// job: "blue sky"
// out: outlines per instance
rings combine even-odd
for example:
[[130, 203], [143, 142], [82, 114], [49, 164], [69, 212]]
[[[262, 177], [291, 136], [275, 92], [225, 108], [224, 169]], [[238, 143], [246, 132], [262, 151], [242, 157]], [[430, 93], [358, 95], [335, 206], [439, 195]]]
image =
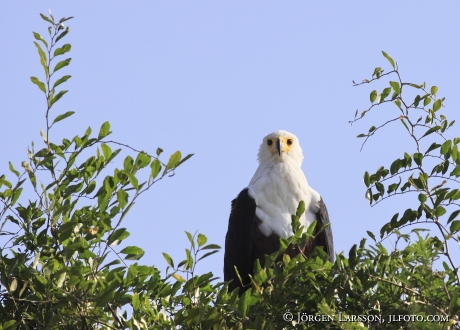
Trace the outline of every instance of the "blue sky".
[[[362, 141], [355, 136], [395, 115], [394, 107], [378, 108], [363, 121], [350, 126], [348, 122], [354, 115], [356, 109], [363, 110], [369, 106], [369, 94], [373, 86], [353, 87], [351, 82], [369, 78], [377, 65], [389, 70], [389, 63], [380, 55], [383, 49], [397, 61], [403, 76], [407, 81], [439, 86], [438, 96], [445, 96], [446, 114], [450, 119], [460, 119], [454, 107], [460, 103], [458, 80], [459, 73], [460, 2], [396, 1], [379, 2], [361, 1], [348, 2], [274, 1], [155, 1], [67, 2], [57, 1], [21, 2], [5, 1], [0, 4], [2, 36], [0, 56], [0, 104], [3, 139], [0, 145], [0, 173], [6, 173], [10, 159], [19, 169], [31, 141], [41, 142], [39, 130], [44, 127], [44, 97], [30, 81], [29, 76], [44, 76], [33, 43], [32, 30], [46, 35], [46, 25], [38, 15], [51, 9], [56, 18], [74, 16], [66, 42], [72, 43], [72, 64], [63, 74], [73, 75], [64, 88], [70, 91], [53, 109], [55, 115], [71, 110], [77, 113], [56, 128], [55, 137], [72, 137], [90, 126], [96, 131], [105, 120], [111, 121], [114, 139], [153, 153], [160, 146], [167, 156], [176, 150], [196, 155], [178, 169], [175, 176], [160, 182], [139, 200], [123, 224], [132, 234], [125, 244], [141, 246], [147, 253], [140, 263], [158, 266], [162, 271], [167, 267], [160, 252], [168, 252], [176, 261], [181, 260], [188, 245], [184, 231], [198, 231], [208, 236], [209, 242], [224, 246], [231, 200], [247, 185], [257, 167], [257, 152], [263, 137], [274, 130], [283, 129], [298, 135], [305, 157], [303, 169], [311, 186], [321, 194], [327, 205], [332, 223], [336, 252], [346, 252], [370, 230], [376, 232], [394, 213], [408, 208], [407, 200], [394, 198], [371, 209], [364, 197], [363, 172], [387, 165], [405, 151], [414, 152], [411, 142], [399, 122], [386, 128], [360, 151]], [[222, 277], [223, 251], [203, 261], [198, 272], [212, 271]]]

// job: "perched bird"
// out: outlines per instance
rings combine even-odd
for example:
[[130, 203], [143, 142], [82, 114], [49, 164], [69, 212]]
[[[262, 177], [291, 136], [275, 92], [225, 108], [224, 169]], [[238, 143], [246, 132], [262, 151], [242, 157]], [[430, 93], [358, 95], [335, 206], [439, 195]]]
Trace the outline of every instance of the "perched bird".
[[[224, 268], [224, 281], [233, 280], [229, 287], [229, 290], [250, 285], [249, 274], [252, 274], [255, 260], [259, 259], [262, 266], [264, 264], [265, 256], [278, 251], [280, 246], [279, 239], [293, 236], [291, 215], [295, 214], [300, 201], [305, 201], [305, 213], [298, 219], [305, 230], [313, 221], [318, 220], [314, 235], [325, 225], [329, 223], [329, 216], [325, 205], [320, 195], [308, 185], [307, 180], [301, 168], [303, 157], [302, 151], [297, 136], [282, 129], [265, 136], [259, 150], [258, 157], [259, 165], [247, 188], [243, 189], [231, 204], [231, 211], [225, 245]], [[332, 263], [334, 259], [333, 242], [331, 227], [329, 226], [307, 243], [302, 251], [297, 247], [290, 247], [285, 252], [292, 257], [301, 252], [307, 257], [316, 246], [323, 247]], [[242, 286], [235, 271], [236, 266], [243, 282]]]

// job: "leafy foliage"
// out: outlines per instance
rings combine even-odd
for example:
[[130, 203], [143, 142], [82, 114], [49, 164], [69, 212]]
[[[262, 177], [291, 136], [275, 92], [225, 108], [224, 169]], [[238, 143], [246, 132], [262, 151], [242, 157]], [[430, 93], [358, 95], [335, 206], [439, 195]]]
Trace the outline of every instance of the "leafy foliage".
[[[129, 236], [128, 230], [121, 226], [128, 212], [138, 197], [149, 189], [158, 181], [172, 174], [190, 155], [183, 158], [178, 150], [164, 163], [159, 158], [106, 138], [111, 134], [109, 122], [104, 122], [95, 136], [89, 126], [82, 135], [60, 141], [52, 139], [52, 127], [75, 113], [71, 110], [50, 119], [55, 105], [66, 94], [67, 90], [58, 90], [71, 76], [56, 77], [59, 70], [70, 64], [71, 58], [59, 61], [59, 58], [71, 50], [71, 44], [58, 45], [69, 32], [69, 27], [63, 26], [71, 17], [56, 21], [50, 12], [50, 16], [41, 16], [49, 25], [49, 41], [34, 31], [35, 44], [45, 75], [44, 83], [37, 77], [30, 78], [46, 96], [46, 129], [40, 131], [44, 146], [37, 151], [33, 144], [28, 153], [28, 161], [22, 162], [23, 172], [19, 173], [11, 162], [9, 168], [16, 178], [10, 181], [4, 174], [0, 178], [0, 198], [2, 205], [0, 215], [3, 243], [0, 252], [1, 301], [0, 318], [3, 328], [50, 328], [64, 326], [86, 329], [94, 325], [115, 328], [135, 323], [139, 302], [148, 299], [156, 300], [159, 294], [173, 290], [172, 286], [166, 284], [167, 279], [161, 279], [158, 269], [133, 263], [128, 264], [127, 260], [139, 260], [145, 252], [137, 246], [116, 247]], [[123, 167], [114, 169], [111, 174], [108, 166], [119, 158], [120, 146], [135, 152], [136, 157], [128, 156], [122, 161]], [[25, 204], [19, 202], [30, 186], [34, 200]], [[162, 313], [152, 313], [150, 320], [163, 320]], [[134, 310], [133, 317], [129, 317], [125, 306], [132, 306]], [[83, 154], [93, 154], [88, 158], [84, 158]], [[30, 180], [31, 186], [25, 184]]]
[[[455, 209], [460, 193], [453, 187], [459, 175], [458, 138], [435, 142], [423, 150], [421, 142], [443, 134], [453, 123], [440, 113], [444, 100], [435, 98], [439, 88], [402, 82], [396, 62], [387, 54], [382, 53], [394, 69], [386, 74], [380, 66], [374, 70], [373, 79], [362, 81], [368, 83], [394, 75], [395, 80], [379, 93], [375, 90], [370, 93], [371, 106], [353, 121], [358, 120], [379, 104], [394, 103], [402, 114], [360, 136], [368, 139], [384, 126], [399, 120], [415, 142], [416, 150], [371, 174], [366, 172], [364, 176], [368, 199], [373, 206], [388, 197], [416, 191], [418, 208], [407, 209], [401, 217], [398, 213], [381, 229], [381, 239], [391, 235], [404, 245], [390, 251], [368, 231], [374, 245], [367, 246], [365, 238], [351, 248], [347, 257], [341, 252], [332, 264], [323, 250], [318, 249], [307, 259], [300, 255], [292, 259], [282, 251], [291, 244], [302, 246], [311, 238], [315, 224], [305, 229], [297, 222], [305, 207], [302, 202], [293, 218], [294, 237], [281, 240], [281, 250], [267, 257], [264, 265], [256, 262], [250, 288], [243, 293], [228, 291], [228, 283], [220, 282], [212, 273], [196, 274], [196, 264], [219, 250], [219, 245], [209, 244], [205, 235], [185, 232], [191, 248], [186, 249], [184, 259], [177, 263], [166, 253], [162, 253], [169, 267], [163, 275], [157, 268], [140, 264], [144, 251], [136, 246], [122, 246], [129, 233], [123, 224], [136, 199], [152, 187], [157, 181], [169, 176], [192, 155], [182, 156], [178, 150], [165, 162], [160, 160], [161, 148], [154, 155], [106, 138], [111, 134], [109, 121], [104, 123], [95, 135], [90, 127], [81, 135], [56, 141], [52, 135], [54, 125], [68, 119], [74, 112], [68, 111], [50, 120], [51, 110], [68, 91], [56, 90], [72, 76], [55, 77], [57, 72], [70, 64], [71, 58], [58, 61], [59, 57], [71, 51], [71, 44], [58, 45], [70, 31], [64, 25], [71, 17], [56, 21], [51, 14], [41, 18], [49, 24], [49, 39], [33, 32], [45, 79], [30, 78], [46, 98], [46, 129], [41, 131], [42, 146], [37, 152], [32, 144], [21, 173], [11, 162], [9, 167], [14, 179], [0, 175], [0, 237], [0, 329], [173, 329], [278, 329], [283, 328], [308, 329], [445, 329], [452, 328], [460, 311], [460, 297], [458, 269], [448, 249], [448, 240], [458, 241], [460, 210]], [[400, 228], [421, 223], [423, 218], [440, 230], [436, 235], [426, 234], [426, 229], [413, 228], [409, 234], [400, 233]], [[424, 91], [409, 102], [406, 97], [406, 88]], [[439, 161], [431, 171], [426, 170], [428, 159]], [[424, 113], [421, 119], [413, 120], [412, 115], [416, 110]], [[135, 154], [119, 160], [122, 149]], [[436, 270], [435, 263], [443, 264], [443, 270]], [[120, 164], [115, 169], [109, 169], [109, 164]], [[432, 322], [421, 322], [424, 317]]]
[[[394, 69], [385, 74], [380, 70], [380, 74], [371, 80], [365, 80], [360, 84], [368, 83], [386, 76], [394, 76], [397, 81], [389, 81], [390, 87], [385, 88], [379, 95], [375, 90], [371, 92], [371, 106], [358, 117], [356, 112], [354, 122], [362, 118], [372, 109], [385, 103], [393, 103], [398, 109], [398, 115], [377, 127], [372, 126], [367, 133], [358, 135], [365, 138], [364, 144], [369, 138], [382, 128], [393, 122], [399, 121], [404, 127], [414, 144], [415, 152], [410, 154], [405, 152], [403, 156], [393, 161], [389, 167], [381, 166], [371, 175], [368, 171], [364, 175], [364, 182], [367, 188], [366, 197], [372, 206], [392, 196], [413, 193], [417, 194], [417, 207], [406, 209], [402, 215], [396, 213], [389, 222], [383, 225], [380, 232], [381, 238], [393, 233], [397, 229], [418, 224], [433, 224], [439, 230], [433, 239], [437, 240], [440, 247], [440, 252], [447, 257], [447, 261], [456, 278], [456, 285], [460, 285], [459, 267], [454, 261], [449, 249], [449, 241], [454, 241], [458, 245], [460, 237], [460, 222], [457, 218], [460, 212], [459, 207], [460, 192], [458, 187], [460, 172], [460, 156], [458, 152], [458, 145], [460, 138], [447, 139], [446, 134], [447, 130], [453, 126], [456, 121], [451, 121], [440, 111], [443, 106], [444, 98], [437, 98], [438, 86], [433, 86], [428, 89], [425, 83], [419, 84], [404, 82], [395, 63], [388, 54], [382, 52]], [[412, 90], [416, 91], [415, 97], [411, 98], [410, 94]], [[442, 217], [450, 210], [449, 218]], [[391, 94], [391, 99], [385, 99]]]

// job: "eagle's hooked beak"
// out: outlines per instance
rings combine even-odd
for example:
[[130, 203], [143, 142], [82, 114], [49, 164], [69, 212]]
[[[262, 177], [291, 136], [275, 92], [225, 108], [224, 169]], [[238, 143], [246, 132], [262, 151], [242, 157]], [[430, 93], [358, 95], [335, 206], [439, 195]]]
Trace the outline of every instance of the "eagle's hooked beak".
[[282, 141], [281, 138], [278, 138], [276, 144], [276, 148], [280, 157], [281, 154], [281, 151], [283, 147], [282, 145]]

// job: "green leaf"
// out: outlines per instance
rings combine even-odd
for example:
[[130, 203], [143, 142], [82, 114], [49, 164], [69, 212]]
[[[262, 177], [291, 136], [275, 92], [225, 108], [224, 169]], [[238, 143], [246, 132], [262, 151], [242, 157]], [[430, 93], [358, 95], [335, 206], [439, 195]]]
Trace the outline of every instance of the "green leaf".
[[[448, 124], [447, 120], [442, 120], [441, 125], [441, 133], [444, 133], [447, 128], [447, 124]], [[442, 115], [441, 116], [442, 118]]]
[[113, 160], [118, 154], [121, 150], [122, 149], [117, 149], [110, 155], [109, 159], [106, 159], [106, 162], [109, 162]]
[[11, 200], [11, 205], [14, 205], [17, 201], [21, 194], [23, 190], [23, 188], [13, 189], [13, 194]]
[[422, 138], [428, 135], [433, 133], [434, 132], [439, 130], [440, 129], [442, 128], [439, 126], [435, 126], [427, 130], [423, 136], [422, 137]]
[[126, 277], [126, 281], [129, 282], [133, 281], [133, 280], [138, 274], [138, 264], [136, 263], [131, 265], [130, 265], [128, 269], [128, 272]]
[[116, 230], [110, 235], [110, 236], [108, 240], [108, 245], [117, 245], [123, 240], [127, 238], [130, 234], [126, 229], [127, 228], [120, 228]]
[[195, 243], [193, 237], [193, 236], [190, 232], [186, 231], [185, 232], [187, 237], [193, 248], [195, 248]]
[[408, 178], [408, 182], [411, 185], [415, 188], [419, 190], [423, 190], [424, 188], [423, 184], [422, 183], [419, 178], [413, 178], [412, 175]]
[[197, 258], [197, 262], [209, 256], [218, 252], [218, 250], [216, 250], [206, 253], [203, 255], [198, 259]]
[[[373, 73], [372, 76], [373, 77], [375, 76], [377, 79], [380, 78], [381, 74], [382, 74], [382, 70], [381, 67], [376, 67], [378, 68], [375, 68]], [[368, 80], [364, 80], [367, 82], [368, 82]]]
[[238, 303], [238, 309], [240, 316], [244, 318], [245, 317], [247, 312], [249, 299], [251, 292], [251, 290], [246, 290], [240, 298], [239, 302]]
[[370, 94], [370, 102], [373, 103], [374, 103], [375, 99], [376, 101], [377, 95], [378, 94], [376, 90], [373, 90]]
[[112, 150], [111, 150], [110, 146], [104, 143], [102, 143], [101, 146], [102, 152], [104, 157], [106, 161], [107, 162], [110, 158], [112, 154]]
[[419, 85], [411, 83], [403, 83], [404, 85], [408, 85], [414, 88], [419, 89], [423, 87], [423, 85]]
[[203, 250], [208, 249], [221, 249], [221, 247], [219, 245], [215, 244], [210, 244], [205, 246], [201, 249]]
[[89, 194], [93, 192], [96, 187], [96, 183], [95, 181], [91, 181], [82, 193], [87, 194]]
[[50, 100], [50, 107], [55, 103], [61, 99], [63, 95], [64, 95], [69, 91], [65, 90], [62, 90]]
[[390, 167], [390, 171], [391, 175], [392, 175], [398, 172], [399, 170], [402, 166], [401, 161], [400, 159], [396, 159], [391, 165]]
[[424, 106], [426, 106], [430, 104], [431, 102], [431, 98], [427, 97], [425, 98], [424, 99]]
[[427, 150], [425, 153], [425, 155], [427, 154], [431, 151], [436, 149], [440, 147], [442, 145], [435, 143], [433, 143]]
[[39, 78], [34, 77], [30, 77], [30, 78], [32, 82], [33, 83], [37, 85], [42, 92], [46, 93], [46, 89], [45, 84], [38, 79]]
[[375, 242], [376, 240], [375, 235], [371, 232], [369, 231], [367, 231], [367, 233]]
[[162, 253], [168, 265], [172, 268], [174, 268], [174, 264], [172, 259], [169, 255], [169, 254], [162, 252], [164, 253]]
[[[178, 281], [181, 283], [183, 283], [187, 282], [182, 276], [176, 273], [175, 273], [171, 275], [173, 277]], [[197, 311], [198, 313], [198, 308]], [[190, 317], [190, 314], [189, 315]]]
[[368, 172], [366, 171], [363, 178], [364, 182], [364, 184], [367, 186], [365, 187], [369, 187], [370, 183], [370, 177]]
[[8, 292], [11, 294], [12, 293], [17, 290], [17, 285], [18, 283], [16, 278], [13, 278], [9, 286]]
[[397, 190], [401, 182], [401, 178], [400, 177], [400, 182], [398, 183], [394, 183], [389, 185], [388, 188], [387, 193], [389, 194]]
[[412, 165], [412, 158], [409, 154], [405, 152], [404, 154], [404, 158], [406, 163], [406, 167], [409, 167], [409, 169]]
[[144, 252], [143, 252], [139, 254], [128, 254], [125, 258], [125, 260], [138, 260], [144, 256]]
[[460, 198], [460, 190], [458, 189], [453, 189], [448, 193], [446, 194], [445, 199], [456, 200]]
[[157, 148], [156, 153], [157, 157], [158, 156], [163, 152], [163, 149], [161, 148]]
[[420, 95], [417, 95], [415, 98], [413, 103], [415, 107], [418, 107], [419, 103], [421, 99]]
[[401, 92], [400, 86], [398, 82], [392, 81], [389, 82], [389, 83], [395, 92], [395, 93], [399, 95]]
[[43, 42], [43, 43], [47, 48], [48, 46], [48, 44], [46, 40], [42, 38], [40, 34], [35, 32], [33, 32], [33, 34], [36, 40], [38, 40], [42, 42]]
[[102, 124], [102, 125], [99, 132], [98, 139], [101, 139], [107, 136], [111, 133], [110, 130], [110, 123], [107, 121]]
[[59, 20], [59, 24], [60, 24], [74, 18], [75, 17], [71, 16], [69, 17], [64, 17]]
[[380, 194], [383, 195], [384, 193], [384, 186], [383, 184], [379, 182], [375, 182], [375, 187]]
[[109, 302], [113, 300], [115, 293], [116, 292], [112, 289], [114, 288], [109, 288], [107, 292], [106, 292], [100, 296], [98, 298], [96, 301], [96, 306], [98, 307], [102, 307], [106, 306]]
[[67, 35], [68, 31], [69, 33], [69, 28], [68, 26], [65, 30], [56, 37], [55, 42], [56, 43], [66, 35]]
[[181, 159], [179, 163], [176, 165], [178, 166], [180, 165], [192, 157], [194, 154], [188, 154], [188, 155]]
[[393, 68], [394, 70], [395, 68], [395, 63], [394, 61], [386, 52], [382, 51], [383, 56], [389, 61]]
[[13, 172], [18, 178], [20, 175], [20, 173], [16, 170], [15, 169], [11, 161], [9, 163], [9, 168], [11, 172]]
[[75, 113], [74, 111], [69, 111], [63, 114], [59, 115], [54, 119], [53, 124], [58, 122], [68, 117], [69, 117]]
[[[0, 323], [0, 328], [2, 329], [9, 330], [18, 329], [19, 327], [19, 322], [18, 322], [15, 320], [10, 320], [3, 322], [3, 320], [1, 321], [4, 323]], [[14, 326], [16, 327], [13, 327]]]
[[135, 255], [139, 255], [144, 254], [144, 250], [136, 246], [128, 246], [126, 247], [120, 251], [120, 253], [125, 254]]
[[53, 89], [66, 81], [72, 77], [70, 75], [66, 75], [57, 80], [55, 82], [53, 85], [52, 89]]
[[117, 200], [121, 209], [125, 208], [128, 202], [128, 194], [123, 190], [121, 189], [117, 191]]
[[451, 150], [452, 140], [447, 140], [442, 144], [440, 152], [442, 155], [446, 154]]
[[207, 243], [207, 238], [206, 236], [202, 234], [198, 234], [197, 240], [199, 248], [200, 247]]
[[157, 159], [155, 159], [151, 164], [151, 178], [154, 179], [156, 178], [159, 173], [161, 169], [161, 164], [159, 160]]
[[180, 151], [175, 151], [170, 157], [165, 169], [165, 171], [169, 171], [168, 170], [176, 167], [177, 166], [181, 159], [181, 155]]
[[410, 132], [409, 127], [407, 125], [404, 119], [405, 118], [401, 116], [400, 119], [401, 122], [405, 127], [410, 134]]
[[438, 87], [436, 86], [432, 86], [431, 89], [431, 94], [435, 95], [437, 93], [438, 89]]
[[[194, 261], [193, 263], [193, 258], [190, 250], [188, 249], [186, 249], [186, 261], [184, 269], [190, 269], [193, 267]], [[192, 245], [194, 249], [194, 243], [192, 240], [193, 244]]]
[[138, 181], [134, 174], [133, 174], [129, 172], [125, 172], [125, 173], [128, 177], [128, 179], [132, 186], [137, 190], [139, 190], [139, 186]]
[[35, 45], [38, 51], [40, 58], [42, 62], [42, 66], [44, 63], [46, 66], [46, 62], [47, 58], [45, 53], [41, 47], [37, 42], [34, 42]]
[[135, 162], [137, 168], [143, 168], [147, 166], [150, 163], [151, 159], [145, 152], [140, 152], [137, 156]]
[[371, 204], [372, 204], [373, 198], [372, 189], [370, 188], [368, 189], [367, 190], [365, 196], [365, 197], [370, 203]]
[[39, 15], [43, 18], [42, 19], [54, 25], [54, 21], [49, 18], [46, 16], [42, 14]]
[[439, 98], [438, 101], [437, 99], [433, 105], [433, 111], [435, 112], [439, 110], [441, 108], [442, 102]]
[[28, 175], [31, 182], [34, 188], [36, 188], [36, 179], [35, 175], [32, 171], [28, 171]]
[[452, 160], [458, 165], [460, 160], [460, 153], [458, 149], [458, 146], [454, 144], [451, 151]]
[[65, 44], [61, 47], [56, 49], [54, 53], [54, 57], [58, 56], [70, 51], [71, 49], [71, 45], [69, 44]]
[[60, 275], [56, 285], [59, 288], [61, 288], [67, 276], [66, 277], [67, 273], [66, 272], [62, 272], [61, 275]]
[[[5, 179], [5, 175], [0, 175], [0, 188], [3, 184], [4, 185], [11, 189], [12, 188], [12, 184], [8, 181]], [[23, 165], [24, 168], [28, 168], [28, 164], [27, 163], [27, 167]]]
[[133, 309], [134, 311], [138, 311], [140, 309], [141, 305], [141, 303], [139, 297], [139, 293], [135, 292], [132, 297], [132, 303]]
[[309, 226], [307, 230], [307, 234], [310, 236], [311, 235], [313, 235], [313, 233], [317, 225], [317, 220], [314, 220]]
[[421, 194], [418, 195], [418, 200], [422, 203], [426, 202], [427, 201], [427, 197], [426, 195], [421, 193]]
[[460, 211], [460, 210], [455, 210], [457, 211], [452, 212], [448, 219], [447, 223], [449, 223], [453, 220], [459, 215]]
[[460, 221], [458, 220], [454, 220], [456, 221], [453, 221], [450, 227], [450, 231], [452, 235], [453, 234], [460, 230]]
[[392, 88], [388, 87], [384, 89], [381, 94], [380, 103], [382, 103], [387, 96], [391, 93], [391, 89]]
[[445, 214], [446, 213], [446, 209], [444, 207], [440, 206], [439, 206], [435, 208], [434, 212], [435, 216], [439, 217]]
[[64, 67], [69, 65], [71, 61], [71, 58], [68, 58], [64, 60], [57, 63], [53, 70], [53, 74], [54, 73]]
[[134, 161], [132, 157], [128, 155], [125, 159], [123, 163], [123, 167], [126, 172], [131, 172], [133, 168], [134, 162]]
[[302, 199], [299, 203], [299, 204], [296, 210], [296, 215], [299, 219], [305, 212], [305, 203]]

